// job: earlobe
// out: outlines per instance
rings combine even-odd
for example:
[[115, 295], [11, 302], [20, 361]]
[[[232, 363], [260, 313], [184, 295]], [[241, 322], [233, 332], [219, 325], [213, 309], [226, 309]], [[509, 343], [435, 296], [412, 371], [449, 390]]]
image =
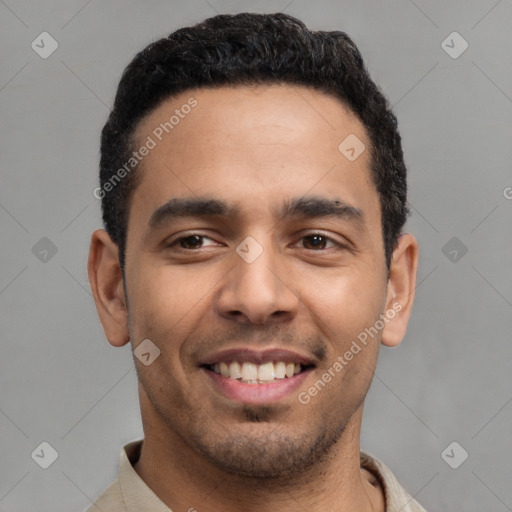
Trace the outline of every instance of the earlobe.
[[418, 244], [414, 236], [410, 234], [403, 234], [400, 237], [394, 251], [389, 274], [387, 290], [385, 315], [388, 320], [382, 332], [382, 343], [389, 347], [394, 347], [400, 344], [405, 335], [414, 299], [415, 292], [418, 261]]
[[89, 254], [88, 267], [89, 280], [97, 311], [109, 343], [115, 346], [123, 346], [130, 340], [127, 321], [126, 297], [124, 293], [123, 278], [118, 256], [118, 248], [105, 230], [99, 229], [92, 234]]

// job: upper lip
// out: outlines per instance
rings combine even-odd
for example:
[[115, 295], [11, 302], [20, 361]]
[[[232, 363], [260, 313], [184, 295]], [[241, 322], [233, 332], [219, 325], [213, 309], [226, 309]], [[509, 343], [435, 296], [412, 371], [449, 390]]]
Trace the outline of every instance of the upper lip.
[[234, 348], [220, 351], [208, 355], [201, 359], [200, 365], [213, 365], [222, 362], [230, 362], [234, 361], [241, 362], [250, 362], [256, 364], [261, 364], [274, 361], [281, 361], [287, 363], [299, 363], [304, 366], [308, 366], [314, 364], [312, 359], [297, 352], [286, 349], [276, 348], [271, 348], [263, 350], [256, 350], [245, 348]]

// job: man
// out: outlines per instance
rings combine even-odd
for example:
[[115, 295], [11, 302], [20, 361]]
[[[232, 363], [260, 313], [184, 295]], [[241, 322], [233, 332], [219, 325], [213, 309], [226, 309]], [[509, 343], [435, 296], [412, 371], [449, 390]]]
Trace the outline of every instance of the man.
[[344, 32], [311, 32], [298, 20], [284, 14], [217, 16], [151, 44], [135, 57], [122, 76], [112, 112], [102, 132], [100, 186], [105, 227], [92, 235], [88, 270], [97, 310], [109, 342], [114, 346], [133, 345], [145, 439], [123, 447], [119, 476], [89, 510], [116, 511], [330, 511], [423, 511], [382, 463], [359, 450], [363, 404], [374, 373], [380, 343], [393, 347], [403, 339], [414, 297], [418, 252], [415, 237], [401, 232], [407, 216], [406, 173], [396, 119], [368, 75], [356, 46]]

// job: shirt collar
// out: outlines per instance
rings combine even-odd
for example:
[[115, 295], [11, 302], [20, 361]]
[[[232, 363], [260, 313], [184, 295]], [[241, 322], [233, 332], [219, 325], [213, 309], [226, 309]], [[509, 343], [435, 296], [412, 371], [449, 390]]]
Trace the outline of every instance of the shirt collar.
[[147, 485], [133, 468], [133, 464], [139, 459], [143, 440], [136, 440], [124, 446], [120, 458], [119, 481], [127, 512], [173, 512], [156, 495]]
[[[143, 440], [136, 440], [125, 445], [120, 456], [119, 482], [127, 512], [172, 512], [145, 483], [132, 466], [139, 460]], [[402, 512], [425, 512], [423, 508], [402, 488], [389, 468], [379, 460], [362, 451], [360, 457], [361, 465], [370, 471], [379, 479], [384, 490], [386, 501], [386, 511], [400, 510]]]
[[379, 480], [384, 491], [386, 504], [386, 512], [393, 512], [398, 511], [403, 512], [427, 512], [410, 495], [399, 483], [395, 476], [392, 472], [383, 462], [367, 453], [361, 451], [360, 456], [361, 466], [373, 473]]

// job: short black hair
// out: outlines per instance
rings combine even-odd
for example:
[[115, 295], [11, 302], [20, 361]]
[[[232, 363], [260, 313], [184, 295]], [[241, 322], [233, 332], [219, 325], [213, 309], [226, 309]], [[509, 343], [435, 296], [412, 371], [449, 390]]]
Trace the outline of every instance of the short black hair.
[[187, 90], [228, 86], [264, 84], [286, 84], [310, 87], [334, 96], [349, 108], [363, 124], [370, 138], [371, 176], [379, 194], [382, 219], [382, 230], [386, 263], [389, 271], [392, 254], [408, 214], [406, 170], [396, 118], [382, 93], [370, 77], [359, 51], [349, 36], [341, 31], [310, 31], [300, 20], [282, 13], [264, 14], [242, 13], [234, 15], [217, 15], [191, 27], [182, 28], [150, 44], [136, 55], [124, 71], [118, 87], [113, 107], [101, 135], [100, 179], [103, 220], [107, 231], [119, 248], [120, 265], [124, 269], [129, 206], [140, 172], [126, 170], [126, 162], [132, 158], [135, 147], [134, 133], [140, 121], [165, 100]]

